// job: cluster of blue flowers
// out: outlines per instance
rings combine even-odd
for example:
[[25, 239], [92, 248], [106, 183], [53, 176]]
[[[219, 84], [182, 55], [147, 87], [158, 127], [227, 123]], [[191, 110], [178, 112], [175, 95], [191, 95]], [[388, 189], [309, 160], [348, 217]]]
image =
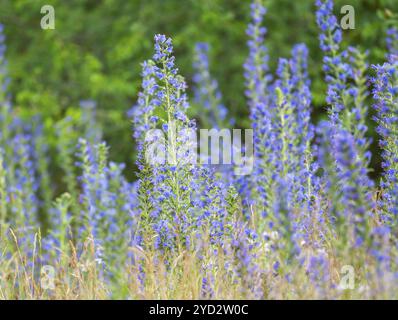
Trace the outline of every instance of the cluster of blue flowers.
[[[169, 251], [181, 246], [190, 247], [192, 242], [201, 237], [203, 227], [208, 226], [212, 241], [220, 237], [224, 228], [222, 221], [226, 213], [222, 182], [215, 179], [213, 167], [198, 167], [188, 158], [196, 156], [190, 148], [192, 130], [196, 128], [195, 122], [189, 119], [186, 114], [186, 110], [189, 106], [185, 91], [186, 85], [184, 79], [179, 75], [174, 65], [173, 49], [171, 39], [161, 35], [155, 35], [155, 53], [152, 59], [143, 64], [143, 79], [142, 88], [137, 106], [133, 108], [134, 136], [139, 146], [138, 166], [141, 170], [138, 176], [138, 191], [140, 199], [139, 208], [147, 226], [153, 225], [155, 248], [165, 251]], [[153, 165], [153, 159], [148, 159], [149, 145], [156, 141], [164, 142], [161, 147], [160, 155], [165, 157]], [[146, 232], [146, 237], [151, 236], [152, 232]], [[149, 239], [142, 239], [145, 244]], [[154, 133], [147, 136], [148, 131]]]
[[396, 152], [398, 143], [398, 111], [397, 107], [398, 95], [398, 59], [391, 58], [391, 62], [382, 65], [374, 66], [377, 75], [372, 79], [374, 86], [373, 95], [376, 102], [374, 106], [377, 113], [375, 118], [378, 123], [377, 131], [381, 137], [380, 144], [383, 160], [382, 165], [384, 172], [383, 180], [381, 186], [384, 189], [382, 202], [383, 214], [383, 219], [388, 221], [395, 226], [397, 222], [398, 210], [397, 194], [398, 194], [397, 186], [398, 176], [398, 156]]
[[[221, 267], [225, 272], [224, 281], [240, 286], [244, 297], [262, 298], [275, 295], [273, 284], [282, 280], [293, 283], [299, 269], [320, 297], [325, 297], [337, 286], [331, 269], [336, 266], [362, 264], [360, 271], [364, 282], [374, 270], [384, 276], [377, 278], [377, 286], [397, 284], [396, 249], [398, 218], [398, 29], [390, 28], [387, 32], [387, 62], [373, 67], [374, 77], [368, 77], [367, 54], [352, 46], [342, 50], [343, 33], [333, 12], [333, 0], [316, 1], [316, 20], [320, 30], [320, 47], [324, 54], [323, 65], [327, 87], [326, 103], [329, 119], [314, 125], [311, 121], [311, 83], [308, 72], [308, 50], [304, 43], [292, 47], [291, 57], [280, 58], [274, 76], [269, 69], [263, 22], [266, 11], [262, 0], [254, 0], [251, 6], [251, 21], [247, 29], [249, 55], [244, 67], [247, 100], [254, 137], [254, 169], [251, 175], [232, 177], [234, 170], [195, 161], [198, 156], [195, 144], [197, 123], [188, 116], [189, 102], [186, 83], [176, 67], [172, 40], [164, 35], [154, 36], [154, 56], [142, 64], [142, 86], [137, 102], [129, 111], [137, 153], [137, 180], [131, 183], [124, 175], [125, 165], [108, 161], [108, 149], [96, 120], [96, 103], [90, 100], [81, 101], [81, 128], [68, 116], [57, 123], [57, 158], [51, 160], [44, 122], [37, 116], [28, 123], [18, 117], [7, 94], [7, 78], [3, 29], [0, 24], [0, 243], [12, 243], [5, 247], [8, 255], [23, 254], [35, 264], [67, 264], [69, 257], [93, 262], [99, 270], [98, 276], [111, 286], [111, 293], [117, 296], [129, 281], [136, 281], [145, 289], [146, 275], [154, 266], [148, 266], [148, 255], [153, 254], [156, 267], [162, 261], [166, 266], [166, 272], [176, 272], [175, 261], [188, 252], [201, 267], [201, 298], [217, 297], [217, 278]], [[210, 73], [208, 43], [198, 43], [195, 49], [194, 103], [200, 110], [199, 125], [219, 129], [234, 123], [229, 117], [217, 82]], [[372, 92], [383, 161], [383, 176], [379, 187], [369, 178], [370, 142], [367, 136], [368, 92]], [[56, 164], [63, 174], [62, 181], [51, 181], [50, 168]], [[32, 245], [40, 235], [41, 256], [36, 258]], [[133, 280], [127, 270], [138, 270], [137, 278]]]

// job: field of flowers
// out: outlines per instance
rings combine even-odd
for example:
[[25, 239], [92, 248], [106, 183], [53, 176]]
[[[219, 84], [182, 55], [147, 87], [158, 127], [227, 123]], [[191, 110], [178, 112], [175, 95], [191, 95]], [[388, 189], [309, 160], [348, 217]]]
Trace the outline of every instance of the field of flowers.
[[[280, 58], [275, 75], [269, 72], [266, 41], [266, 10], [261, 0], [253, 0], [247, 34], [249, 54], [244, 66], [245, 92], [253, 133], [253, 170], [247, 174], [237, 174], [233, 164], [213, 165], [188, 161], [194, 155], [190, 149], [188, 132], [199, 129], [196, 120], [190, 118], [186, 83], [179, 71], [174, 57], [172, 40], [164, 35], [155, 35], [153, 57], [142, 63], [142, 88], [137, 102], [126, 116], [132, 120], [132, 133], [137, 151], [136, 180], [130, 181], [123, 173], [130, 168], [108, 160], [108, 148], [96, 119], [96, 107], [93, 101], [81, 101], [82, 127], [76, 127], [67, 116], [56, 125], [57, 137], [47, 137], [41, 116], [23, 120], [14, 110], [7, 89], [6, 40], [0, 27], [0, 299], [398, 299], [398, 27], [386, 30], [386, 43], [389, 53], [384, 64], [368, 66], [366, 53], [355, 47], [342, 45], [343, 32], [333, 10], [333, 0], [316, 1], [316, 20], [319, 27], [319, 43], [324, 55], [323, 62], [324, 80], [327, 85], [325, 106], [329, 119], [316, 124], [311, 123], [311, 82], [307, 70], [308, 50], [305, 44], [294, 45], [289, 58]], [[193, 82], [195, 104], [202, 106], [200, 124], [207, 128], [234, 128], [234, 122], [223, 103], [217, 82], [209, 72], [209, 45], [198, 42], [193, 60], [196, 73]], [[380, 184], [369, 179], [370, 145], [367, 122], [370, 112], [377, 126], [383, 171]], [[163, 148], [159, 154], [167, 154], [167, 161], [158, 160], [149, 150], [161, 140]], [[53, 160], [48, 151], [48, 139], [57, 139], [57, 154]], [[62, 170], [62, 181], [52, 178], [52, 167]], [[59, 196], [60, 185], [67, 186]]]

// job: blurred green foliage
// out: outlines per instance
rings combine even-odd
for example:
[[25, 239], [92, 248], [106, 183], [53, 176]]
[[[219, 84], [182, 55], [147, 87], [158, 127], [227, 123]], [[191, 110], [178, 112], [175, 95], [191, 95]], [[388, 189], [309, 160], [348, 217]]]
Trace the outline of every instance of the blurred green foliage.
[[[194, 42], [205, 41], [211, 45], [211, 67], [214, 77], [218, 79], [225, 103], [241, 128], [249, 126], [247, 108], [244, 95], [243, 65], [247, 55], [245, 30], [249, 20], [250, 0], [32, 0], [0, 0], [0, 22], [4, 24], [8, 48], [7, 53], [13, 103], [22, 116], [28, 118], [38, 111], [46, 118], [46, 129], [50, 132], [56, 127], [55, 123], [67, 115], [74, 119], [80, 118], [79, 101], [83, 99], [92, 99], [98, 102], [98, 120], [103, 127], [105, 139], [111, 146], [111, 159], [126, 162], [131, 165], [133, 161], [133, 149], [129, 119], [125, 113], [134, 103], [140, 87], [140, 63], [152, 55], [153, 35], [159, 32], [173, 37], [178, 67], [191, 85]], [[313, 85], [314, 110], [314, 121], [325, 114], [324, 109], [325, 86], [321, 69], [322, 56], [318, 46], [318, 36], [314, 10], [314, 0], [265, 0], [268, 11], [266, 16], [267, 38], [271, 70], [275, 69], [279, 57], [289, 55], [292, 45], [299, 42], [305, 42], [310, 50], [310, 73]], [[398, 0], [345, 0], [336, 2], [336, 15], [343, 4], [350, 4], [356, 9], [356, 29], [344, 31], [344, 43], [370, 50], [369, 63], [381, 63], [385, 54], [385, 31], [387, 23], [395, 23], [393, 17], [398, 11]], [[54, 5], [55, 10], [56, 30], [41, 30], [40, 25], [40, 8], [46, 4]], [[193, 114], [200, 112], [200, 106], [193, 106]], [[373, 165], [377, 168], [378, 160], [376, 156]]]

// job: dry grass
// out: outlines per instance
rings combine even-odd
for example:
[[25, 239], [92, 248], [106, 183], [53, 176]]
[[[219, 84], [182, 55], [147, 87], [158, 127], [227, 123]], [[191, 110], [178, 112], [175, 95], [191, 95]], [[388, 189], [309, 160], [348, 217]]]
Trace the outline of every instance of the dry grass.
[[[135, 257], [134, 262], [121, 267], [118, 278], [111, 281], [105, 279], [99, 265], [94, 258], [94, 250], [91, 239], [86, 240], [83, 253], [78, 256], [72, 243], [69, 244], [70, 252], [62, 255], [56, 264], [52, 265], [55, 272], [53, 282], [54, 288], [48, 290], [42, 282], [45, 277], [40, 260], [40, 235], [36, 234], [33, 250], [27, 257], [17, 245], [16, 233], [11, 233], [13, 237], [1, 241], [0, 272], [0, 299], [174, 299], [255, 299], [259, 298], [270, 299], [398, 299], [398, 291], [389, 274], [377, 274], [376, 264], [362, 252], [350, 253], [346, 257], [327, 251], [328, 261], [327, 270], [320, 268], [321, 276], [314, 280], [307, 268], [309, 261], [281, 266], [277, 274], [272, 267], [272, 262], [277, 258], [275, 254], [261, 247], [256, 249], [258, 258], [251, 262], [261, 267], [253, 272], [243, 271], [237, 272], [241, 263], [232, 255], [219, 250], [213, 255], [214, 247], [204, 247], [199, 251], [182, 251], [161, 256], [154, 250], [144, 250], [138, 246], [129, 248]], [[355, 270], [355, 288], [351, 290], [344, 290], [337, 288], [342, 278], [341, 268], [348, 260]], [[212, 294], [207, 296], [202, 289], [202, 281], [204, 274], [211, 278]], [[314, 255], [309, 247], [303, 256], [309, 257]], [[330, 274], [327, 280], [321, 279], [324, 274]], [[142, 274], [141, 270], [145, 270], [145, 278], [142, 282]]]

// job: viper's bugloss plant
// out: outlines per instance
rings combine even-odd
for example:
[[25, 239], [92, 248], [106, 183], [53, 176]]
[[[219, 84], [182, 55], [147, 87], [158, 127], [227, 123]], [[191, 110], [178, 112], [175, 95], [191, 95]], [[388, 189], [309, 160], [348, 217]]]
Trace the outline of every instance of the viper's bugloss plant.
[[3, 33], [4, 26], [0, 23], [0, 88], [0, 105], [1, 109], [0, 122], [1, 127], [0, 138], [1, 145], [0, 154], [0, 185], [1, 199], [0, 232], [2, 232], [1, 236], [3, 236], [3, 228], [5, 228], [5, 224], [7, 216], [7, 186], [6, 182], [7, 178], [7, 173], [5, 165], [5, 146], [8, 139], [8, 132], [9, 104], [7, 100], [6, 94], [7, 90], [6, 67], [6, 61], [4, 56], [6, 48], [5, 45], [5, 37]]
[[5, 187], [7, 191], [7, 196], [8, 200], [3, 215], [4, 219], [8, 219], [7, 213], [10, 208], [9, 199], [10, 186], [14, 184], [14, 170], [13, 151], [12, 146], [9, 142], [13, 137], [13, 129], [12, 108], [9, 94], [8, 93], [8, 86], [10, 79], [8, 78], [7, 67], [7, 61], [5, 57], [6, 49], [4, 30], [3, 24], [0, 24], [0, 105], [1, 109], [0, 118], [0, 123], [1, 129], [0, 136], [0, 140], [3, 152], [3, 166], [5, 170]]
[[50, 175], [50, 166], [51, 162], [49, 156], [49, 147], [46, 141], [46, 136], [43, 124], [40, 116], [36, 116], [33, 120], [32, 132], [33, 152], [33, 159], [39, 185], [39, 219], [45, 230], [47, 226], [47, 218], [45, 213], [50, 211], [54, 194], [53, 188]]
[[366, 81], [367, 79], [365, 73], [367, 69], [366, 58], [366, 53], [362, 53], [356, 48], [350, 47], [346, 50], [341, 49], [342, 35], [342, 31], [336, 17], [333, 13], [333, 1], [329, 0], [323, 1], [317, 0], [316, 4], [318, 8], [316, 16], [318, 25], [321, 31], [320, 38], [320, 46], [324, 53], [323, 63], [324, 61], [323, 69], [325, 73], [325, 80], [328, 84], [327, 98], [328, 110], [331, 122], [337, 127], [341, 127], [353, 133], [354, 137], [357, 139], [358, 149], [364, 161], [369, 158], [369, 154], [365, 154], [369, 143], [365, 138], [365, 134], [367, 129], [366, 122], [367, 108], [364, 102], [367, 95]]
[[11, 120], [10, 113], [11, 108], [10, 99], [7, 92], [9, 82], [9, 78], [7, 76], [7, 61], [5, 57], [6, 50], [5, 37], [3, 32], [4, 28], [2, 24], [0, 24], [0, 90], [1, 120], [1, 137], [0, 135], [1, 140], [4, 145], [7, 140], [9, 136], [9, 132], [8, 132]]
[[341, 95], [346, 89], [346, 80], [350, 73], [349, 65], [343, 61], [346, 55], [346, 51], [340, 52], [340, 44], [342, 40], [342, 31], [339, 26], [336, 18], [333, 14], [333, 1], [329, 0], [323, 1], [317, 0], [315, 5], [319, 8], [316, 13], [316, 20], [321, 32], [319, 36], [321, 50], [325, 53], [323, 71], [329, 74], [324, 78], [328, 84], [327, 102], [330, 107], [328, 111], [331, 119], [332, 123], [336, 124], [340, 121], [338, 115], [344, 108], [343, 98]]
[[124, 164], [108, 163], [108, 149], [105, 143], [92, 144], [86, 140], [80, 138], [78, 149], [78, 164], [82, 172], [80, 179], [82, 191], [80, 200], [82, 209], [81, 218], [84, 222], [80, 227], [79, 238], [85, 242], [88, 238], [92, 243], [94, 254], [94, 261], [99, 265], [101, 273], [112, 282], [124, 278], [119, 269], [124, 266], [132, 256], [128, 251], [130, 246], [135, 243], [137, 230], [136, 211], [136, 199], [134, 186], [126, 181], [122, 174]]
[[[253, 171], [246, 175], [235, 175], [244, 171], [209, 163], [202, 140], [198, 146], [198, 128], [212, 126], [215, 131], [231, 124], [217, 82], [210, 73], [208, 44], [200, 43], [195, 46], [193, 89], [195, 107], [203, 112], [191, 117], [187, 84], [176, 66], [171, 38], [159, 34], [154, 36], [154, 55], [142, 64], [142, 83], [137, 102], [126, 114], [132, 122], [136, 156], [136, 178], [130, 180], [126, 174], [131, 168], [111, 160], [112, 156], [96, 114], [99, 109], [93, 100], [82, 100], [78, 111], [66, 110], [64, 118], [54, 123], [40, 112], [29, 119], [20, 114], [22, 99], [15, 99], [17, 107], [12, 106], [7, 89], [8, 82], [5, 58], [5, 39], [0, 25], [0, 298], [36, 298], [247, 299], [295, 299], [398, 298], [397, 264], [398, 178], [398, 95], [397, 28], [390, 28], [387, 34], [388, 62], [372, 67], [375, 74], [368, 82], [367, 53], [342, 44], [343, 32], [333, 11], [332, 0], [316, 1], [316, 18], [320, 31], [320, 47], [324, 54], [323, 65], [327, 87], [326, 102], [329, 119], [315, 124], [311, 121], [312, 105], [311, 81], [308, 70], [309, 52], [305, 44], [295, 44], [289, 57], [279, 59], [274, 75], [269, 66], [263, 22], [266, 11], [263, 0], [254, 0], [250, 8], [250, 21], [247, 31], [248, 57], [244, 65], [245, 92], [254, 142]], [[383, 171], [380, 186], [369, 178], [368, 99], [369, 84], [372, 88]], [[240, 152], [241, 146], [233, 141], [232, 152]], [[217, 144], [228, 136], [217, 136]], [[345, 270], [354, 270], [353, 279]]]
[[273, 196], [273, 191], [271, 186], [272, 180], [274, 144], [275, 133], [272, 129], [272, 122], [273, 112], [270, 106], [270, 100], [268, 89], [268, 85], [271, 81], [271, 77], [268, 73], [268, 58], [267, 51], [264, 41], [266, 32], [266, 28], [262, 26], [263, 20], [266, 10], [261, 0], [255, 1], [251, 4], [251, 21], [247, 29], [249, 54], [248, 58], [244, 65], [246, 84], [246, 94], [250, 111], [250, 116], [252, 123], [254, 139], [254, 172], [251, 179], [242, 179], [244, 180], [240, 187], [240, 192], [243, 196], [246, 205], [253, 205], [252, 197], [261, 199], [258, 205], [258, 209], [263, 217], [269, 214], [272, 206]]
[[[324, 122], [320, 127], [322, 137], [319, 158], [322, 167], [325, 171], [326, 183], [325, 187], [331, 197], [329, 208], [328, 207], [330, 223], [335, 225], [337, 236], [341, 238], [345, 248], [356, 248], [360, 246], [370, 239], [374, 205], [371, 190], [373, 186], [373, 182], [368, 178], [366, 169], [361, 166], [355, 143], [355, 138], [351, 133], [345, 130], [340, 130], [334, 135], [334, 139], [329, 143], [330, 137], [333, 133], [333, 126], [329, 122]], [[371, 243], [367, 243], [368, 248]]]
[[[319, 165], [326, 173], [326, 187], [326, 196], [332, 202], [328, 209], [330, 216], [338, 231], [342, 236], [344, 245], [355, 238], [357, 243], [367, 240], [370, 234], [369, 230], [359, 232], [360, 235], [347, 234], [346, 227], [355, 221], [367, 221], [373, 209], [371, 193], [372, 184], [367, 176], [369, 171], [368, 167], [371, 156], [369, 149], [370, 141], [366, 138], [367, 129], [366, 120], [368, 108], [365, 102], [368, 92], [366, 70], [367, 72], [366, 53], [362, 53], [356, 48], [350, 47], [346, 50], [341, 49], [342, 31], [333, 12], [333, 0], [316, 1], [317, 8], [317, 22], [321, 31], [320, 40], [320, 46], [324, 53], [324, 64], [323, 68], [328, 88], [326, 102], [328, 106], [329, 120], [326, 132], [327, 137], [330, 141], [328, 151], [323, 151], [324, 156]], [[342, 214], [348, 210], [355, 218]], [[354, 185], [362, 180], [361, 186]], [[323, 140], [322, 144], [326, 147], [326, 142]], [[333, 157], [325, 155], [329, 152]], [[343, 180], [346, 176], [349, 180]], [[346, 207], [353, 205], [351, 209]], [[340, 193], [344, 190], [344, 195]]]
[[374, 86], [373, 95], [376, 102], [374, 106], [377, 113], [375, 119], [378, 123], [377, 132], [381, 137], [379, 144], [382, 149], [383, 163], [382, 161], [383, 175], [381, 186], [382, 188], [382, 199], [381, 203], [382, 209], [382, 219], [396, 227], [398, 212], [398, 190], [397, 186], [398, 176], [398, 151], [397, 147], [398, 143], [398, 105], [398, 61], [390, 63], [384, 63], [383, 65], [373, 66], [376, 76], [372, 80]]

